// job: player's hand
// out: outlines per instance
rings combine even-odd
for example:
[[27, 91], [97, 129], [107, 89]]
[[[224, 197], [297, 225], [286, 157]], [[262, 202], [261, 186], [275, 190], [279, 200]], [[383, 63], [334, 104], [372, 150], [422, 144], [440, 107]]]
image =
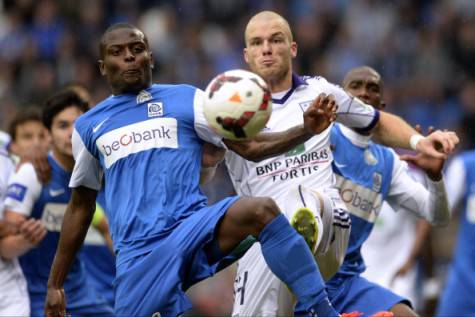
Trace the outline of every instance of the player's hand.
[[413, 164], [424, 171], [431, 180], [436, 181], [441, 180], [442, 176], [442, 172], [446, 158], [435, 158], [429, 155], [421, 153], [417, 153], [416, 155], [401, 155], [400, 158], [402, 160]]
[[425, 138], [420, 140], [417, 144], [416, 148], [419, 153], [422, 153], [434, 158], [441, 159], [447, 159], [447, 155], [452, 153], [459, 142], [459, 139], [455, 132], [450, 131], [446, 131], [436, 130]]
[[20, 163], [30, 162], [33, 165], [39, 180], [43, 185], [49, 182], [51, 175], [51, 168], [48, 161], [47, 157], [47, 153], [39, 147], [31, 147], [25, 157], [22, 157]]
[[48, 287], [47, 292], [45, 304], [45, 317], [66, 317], [66, 305], [64, 289], [62, 288], [58, 288]]
[[31, 218], [22, 223], [20, 226], [19, 230], [20, 232], [26, 240], [30, 242], [31, 244], [36, 245], [41, 242], [46, 235], [47, 231], [41, 221], [42, 220], [38, 220]]
[[304, 115], [304, 127], [309, 133], [318, 134], [322, 132], [330, 126], [330, 124], [336, 120], [336, 112], [338, 108], [333, 95], [326, 95], [322, 93], [316, 98], [305, 112]]
[[201, 166], [205, 168], [214, 167], [218, 165], [221, 161], [223, 161], [226, 150], [223, 148], [217, 147], [214, 145], [210, 143], [204, 143], [203, 148], [203, 152]]

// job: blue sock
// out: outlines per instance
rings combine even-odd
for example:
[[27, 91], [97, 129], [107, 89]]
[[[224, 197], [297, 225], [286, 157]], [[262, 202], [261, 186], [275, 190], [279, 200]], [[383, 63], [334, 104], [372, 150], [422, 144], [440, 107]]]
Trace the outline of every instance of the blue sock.
[[285, 216], [281, 214], [266, 225], [259, 235], [258, 239], [261, 244], [262, 253], [267, 264], [273, 273], [289, 286], [298, 299], [296, 312], [304, 312], [313, 311], [319, 316], [338, 317], [339, 315], [333, 308], [329, 302], [324, 287], [324, 282], [319, 271], [313, 255], [304, 240], [290, 225]]

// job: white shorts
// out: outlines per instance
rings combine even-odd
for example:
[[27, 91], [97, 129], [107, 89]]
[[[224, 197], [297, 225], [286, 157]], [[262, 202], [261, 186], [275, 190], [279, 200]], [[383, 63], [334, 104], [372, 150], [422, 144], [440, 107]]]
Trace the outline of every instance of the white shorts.
[[[346, 212], [345, 206], [341, 200], [337, 190], [330, 189], [315, 193], [315, 191], [304, 188], [289, 190], [289, 194], [276, 200], [279, 206], [288, 219], [292, 218], [294, 212], [299, 208], [305, 206], [314, 212], [318, 224], [323, 227], [319, 234], [316, 258], [323, 276], [326, 281], [338, 270], [345, 256], [350, 230], [349, 216]], [[263, 257], [259, 243], [255, 243], [239, 261], [234, 287], [235, 300], [233, 307], [232, 317], [263, 316], [267, 317], [274, 316], [293, 316], [295, 301], [294, 297], [285, 284], [270, 271]], [[319, 197], [323, 198], [323, 211], [320, 216], [321, 205]]]

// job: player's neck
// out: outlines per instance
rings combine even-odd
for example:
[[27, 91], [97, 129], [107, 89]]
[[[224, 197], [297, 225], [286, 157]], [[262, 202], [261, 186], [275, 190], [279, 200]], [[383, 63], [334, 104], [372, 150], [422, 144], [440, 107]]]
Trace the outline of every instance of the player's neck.
[[53, 157], [58, 164], [62, 168], [66, 171], [70, 172], [73, 170], [75, 162], [73, 156], [68, 155], [61, 153], [56, 149], [53, 148], [52, 151]]
[[292, 87], [292, 74], [290, 71], [283, 77], [274, 79], [270, 79], [268, 82], [269, 88], [272, 94], [273, 93], [277, 93], [290, 90]]

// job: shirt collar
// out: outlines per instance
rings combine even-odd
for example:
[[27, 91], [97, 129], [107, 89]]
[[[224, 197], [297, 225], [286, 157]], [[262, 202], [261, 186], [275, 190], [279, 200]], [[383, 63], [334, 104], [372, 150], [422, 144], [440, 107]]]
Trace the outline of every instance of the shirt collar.
[[283, 97], [279, 99], [274, 99], [273, 97], [272, 102], [275, 104], [284, 104], [292, 94], [297, 88], [303, 85], [308, 85], [304, 79], [294, 73], [292, 73], [292, 86], [291, 88]]

